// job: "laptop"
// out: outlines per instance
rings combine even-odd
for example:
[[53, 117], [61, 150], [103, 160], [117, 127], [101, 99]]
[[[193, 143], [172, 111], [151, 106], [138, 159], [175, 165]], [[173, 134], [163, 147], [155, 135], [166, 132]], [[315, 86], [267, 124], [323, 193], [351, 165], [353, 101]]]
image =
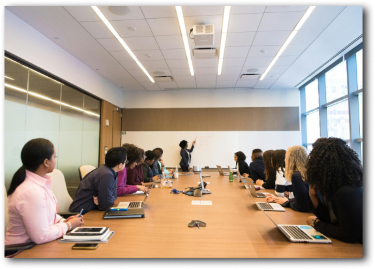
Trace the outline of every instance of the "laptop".
[[190, 175], [195, 174], [191, 171], [194, 169], [190, 168], [191, 169], [187, 172], [180, 172], [179, 175]]
[[144, 208], [143, 207], [145, 204], [147, 199], [150, 194], [151, 193], [149, 193], [145, 195], [144, 201], [136, 201], [124, 202], [120, 202], [117, 207], [126, 208], [128, 208], [128, 210], [140, 208]]
[[260, 198], [265, 198], [265, 194], [267, 193], [256, 192], [254, 184], [250, 178], [249, 182], [249, 186], [244, 185], [246, 186], [244, 187], [249, 187], [250, 191], [250, 194], [255, 197]]
[[267, 216], [275, 225], [291, 242], [302, 243], [332, 243], [332, 241], [328, 238], [319, 232], [314, 229], [314, 228], [308, 225], [280, 225], [276, 224], [270, 216], [263, 209], [263, 211]]
[[[255, 201], [251, 192], [249, 189], [252, 189], [246, 185], [245, 186], [248, 191], [250, 195], [250, 196], [258, 208], [259, 210], [264, 211], [280, 211], [285, 212], [285, 210], [281, 205], [276, 203], [260, 202], [255, 202]], [[255, 190], [253, 186], [254, 192]]]
[[229, 176], [229, 173], [227, 172], [223, 172], [222, 168], [220, 167], [222, 166], [216, 165], [220, 175], [223, 176]]
[[240, 175], [239, 173], [239, 169], [237, 169], [237, 175], [235, 175], [233, 174], [233, 170], [228, 164], [228, 168], [231, 173], [232, 171], [233, 178], [238, 178], [238, 174], [240, 177], [241, 178], [245, 178], [245, 177]]
[[130, 209], [126, 211], [111, 211], [111, 209], [106, 210], [103, 216], [104, 219], [113, 219], [132, 218], [144, 218], [145, 216], [144, 209], [142, 208], [133, 208], [135, 209]]
[[204, 188], [203, 177], [202, 179], [202, 174], [200, 174], [200, 178], [202, 190], [202, 194], [211, 194], [211, 192], [209, 190]]

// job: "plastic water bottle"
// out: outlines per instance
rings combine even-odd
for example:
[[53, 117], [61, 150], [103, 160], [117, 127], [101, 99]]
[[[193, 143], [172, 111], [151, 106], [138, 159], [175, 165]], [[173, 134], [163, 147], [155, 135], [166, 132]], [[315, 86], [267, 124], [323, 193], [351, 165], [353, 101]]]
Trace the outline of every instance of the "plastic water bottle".
[[178, 173], [178, 168], [176, 165], [176, 168], [174, 172], [174, 178], [178, 179], [179, 174]]
[[229, 182], [233, 182], [233, 177], [232, 172], [230, 172], [229, 177]]

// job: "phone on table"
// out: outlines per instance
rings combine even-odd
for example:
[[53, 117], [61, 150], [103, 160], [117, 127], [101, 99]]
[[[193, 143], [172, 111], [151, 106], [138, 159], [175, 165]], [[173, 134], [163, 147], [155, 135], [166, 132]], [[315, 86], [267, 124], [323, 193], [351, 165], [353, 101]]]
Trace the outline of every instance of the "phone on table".
[[75, 243], [77, 244], [73, 245], [72, 249], [75, 250], [93, 250], [97, 249], [98, 245], [97, 243], [95, 244], [89, 244]]

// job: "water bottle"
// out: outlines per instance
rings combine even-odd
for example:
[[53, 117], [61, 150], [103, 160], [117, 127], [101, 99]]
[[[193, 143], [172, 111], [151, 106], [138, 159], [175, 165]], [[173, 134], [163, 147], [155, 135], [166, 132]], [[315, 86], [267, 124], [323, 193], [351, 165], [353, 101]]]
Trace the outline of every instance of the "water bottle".
[[230, 172], [229, 177], [229, 182], [233, 182], [233, 177], [232, 172]]
[[174, 178], [178, 179], [178, 175], [179, 177], [178, 172], [178, 168], [176, 165], [176, 168], [174, 172]]

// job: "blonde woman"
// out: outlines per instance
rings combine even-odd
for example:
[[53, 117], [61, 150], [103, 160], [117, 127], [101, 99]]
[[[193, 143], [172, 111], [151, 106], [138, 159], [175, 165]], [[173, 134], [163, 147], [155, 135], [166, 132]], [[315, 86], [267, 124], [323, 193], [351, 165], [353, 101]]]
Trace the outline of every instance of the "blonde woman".
[[272, 201], [280, 204], [285, 207], [289, 207], [296, 211], [305, 212], [309, 212], [308, 208], [310, 199], [309, 196], [309, 185], [305, 182], [306, 178], [307, 153], [305, 148], [301, 146], [292, 146], [287, 149], [285, 160], [285, 179], [289, 182], [291, 182], [292, 191], [289, 191], [289, 198], [283, 197], [276, 197], [268, 196], [267, 199], [270, 203]]

